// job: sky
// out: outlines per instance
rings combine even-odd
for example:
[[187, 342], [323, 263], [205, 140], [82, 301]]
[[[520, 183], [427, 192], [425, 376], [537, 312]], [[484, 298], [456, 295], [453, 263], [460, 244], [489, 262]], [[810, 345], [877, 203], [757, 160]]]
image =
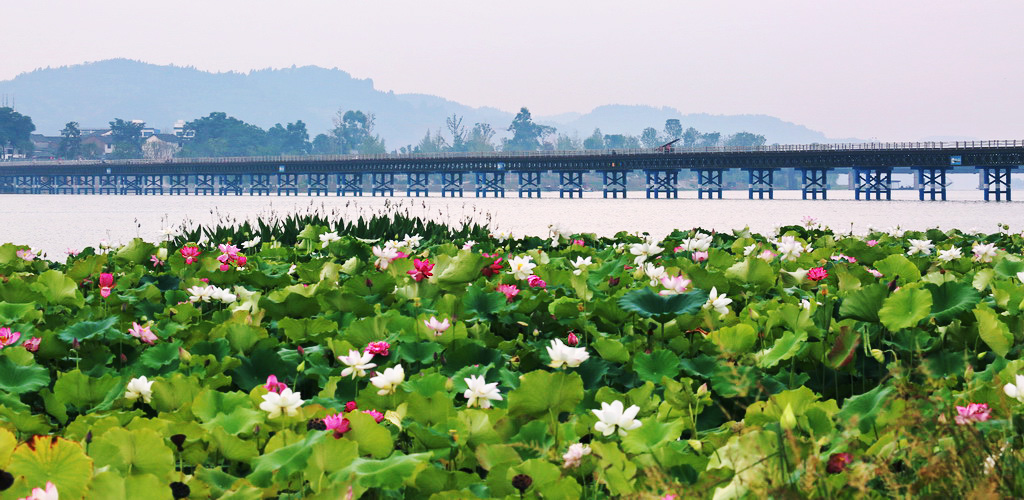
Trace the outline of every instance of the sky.
[[604, 104], [638, 104], [675, 107], [684, 113], [767, 114], [821, 131], [833, 138], [853, 137], [889, 141], [935, 138], [1024, 139], [1024, 30], [1019, 29], [1024, 1], [883, 0], [839, 1], [742, 0], [610, 1], [601, 0], [431, 1], [392, 0], [362, 1], [179, 0], [172, 2], [49, 0], [3, 0], [1, 38], [0, 81], [30, 70], [120, 57], [215, 71], [239, 71], [309, 65], [343, 69], [358, 78], [372, 78], [376, 88], [386, 91], [433, 94], [473, 106], [491, 106], [512, 112], [525, 105], [537, 116], [587, 111]]

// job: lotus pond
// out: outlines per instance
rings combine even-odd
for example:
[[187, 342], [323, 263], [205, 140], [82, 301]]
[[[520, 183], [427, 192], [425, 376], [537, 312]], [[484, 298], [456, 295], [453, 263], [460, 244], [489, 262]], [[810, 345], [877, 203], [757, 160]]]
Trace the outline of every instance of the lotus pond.
[[28, 246], [0, 245], [0, 497], [123, 499], [196, 498], [725, 498], [1024, 497], [1023, 427], [1024, 241], [1020, 234], [895, 231], [840, 235], [809, 220], [769, 235], [679, 230], [658, 241], [624, 232], [610, 238], [554, 232], [550, 237], [511, 238], [471, 224], [456, 228], [398, 215], [344, 222], [314, 215], [277, 222], [199, 228], [114, 248], [87, 248], [58, 260], [39, 257]]

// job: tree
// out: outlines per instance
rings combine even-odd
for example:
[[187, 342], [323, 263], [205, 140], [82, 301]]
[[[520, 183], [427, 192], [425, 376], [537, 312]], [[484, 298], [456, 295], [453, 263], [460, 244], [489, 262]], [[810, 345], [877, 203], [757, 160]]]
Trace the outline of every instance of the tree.
[[338, 154], [340, 153], [340, 144], [337, 139], [337, 138], [332, 135], [323, 134], [321, 133], [316, 136], [312, 142], [312, 150], [313, 154], [321, 155]]
[[490, 124], [484, 123], [476, 123], [470, 132], [469, 137], [466, 143], [466, 151], [475, 152], [487, 152], [494, 151], [494, 146], [491, 142], [496, 132], [491, 128]]
[[341, 155], [362, 152], [360, 148], [363, 144], [372, 138], [368, 147], [374, 150], [383, 147], [383, 140], [378, 136], [372, 136], [375, 118], [374, 114], [350, 110], [343, 113], [340, 108], [334, 120], [335, 128], [331, 131], [339, 146]]
[[659, 136], [657, 130], [652, 127], [647, 127], [641, 132], [640, 141], [644, 148], [656, 148], [663, 144], [662, 140]]
[[466, 135], [466, 131], [462, 124], [463, 118], [454, 114], [446, 119], [446, 124], [448, 129], [452, 136], [452, 151], [461, 152], [467, 151]]
[[683, 147], [696, 147], [697, 143], [701, 139], [701, 135], [699, 131], [693, 127], [688, 127], [686, 131], [682, 133], [681, 137], [683, 142]]
[[554, 127], [535, 124], [528, 108], [523, 107], [514, 119], [507, 130], [513, 133], [513, 137], [505, 141], [504, 149], [508, 151], [534, 151], [542, 149], [544, 137], [557, 131]]
[[114, 149], [112, 156], [116, 159], [134, 159], [143, 157], [141, 132], [145, 125], [143, 122], [127, 121], [117, 118], [113, 121], [109, 122]]
[[289, 123], [285, 128], [279, 123], [267, 131], [267, 140], [269, 149], [274, 153], [282, 155], [304, 155], [309, 153], [312, 147], [309, 141], [309, 136], [305, 124], [299, 119], [296, 123]]
[[715, 147], [719, 145], [720, 138], [721, 134], [718, 132], [702, 133], [699, 140], [697, 143], [697, 147]]
[[4, 157], [4, 152], [9, 149], [14, 149], [26, 154], [33, 150], [33, 145], [30, 138], [31, 133], [36, 129], [30, 117], [21, 114], [8, 107], [0, 107], [0, 157]]
[[266, 132], [258, 126], [228, 116], [223, 112], [213, 112], [208, 116], [185, 123], [185, 129], [195, 131], [194, 136], [185, 143], [178, 156], [191, 157], [253, 156], [275, 154], [268, 145]]
[[636, 137], [622, 134], [609, 134], [604, 136], [604, 147], [607, 149], [638, 149], [640, 146], [640, 142]]
[[595, 129], [592, 135], [583, 141], [583, 145], [584, 149], [591, 150], [595, 150], [604, 149], [605, 145], [604, 135], [602, 133], [599, 128], [595, 128]]
[[763, 146], [766, 142], [766, 138], [762, 135], [745, 132], [740, 132], [729, 136], [725, 139], [724, 144], [725, 146], [736, 147], [756, 147]]
[[677, 139], [681, 138], [683, 134], [682, 126], [679, 119], [666, 119], [664, 131], [668, 139], [666, 142]]
[[578, 135], [569, 136], [564, 134], [559, 134], [555, 143], [555, 149], [561, 151], [566, 151], [579, 150], [583, 148], [583, 144]]
[[446, 151], [449, 148], [447, 142], [441, 134], [439, 129], [436, 134], [432, 136], [430, 130], [428, 129], [424, 137], [416, 147], [413, 152], [422, 153], [433, 153]]
[[58, 149], [58, 157], [66, 159], [77, 159], [83, 156], [82, 151], [81, 134], [78, 122], [71, 121], [67, 123], [65, 127], [61, 132], [62, 137]]

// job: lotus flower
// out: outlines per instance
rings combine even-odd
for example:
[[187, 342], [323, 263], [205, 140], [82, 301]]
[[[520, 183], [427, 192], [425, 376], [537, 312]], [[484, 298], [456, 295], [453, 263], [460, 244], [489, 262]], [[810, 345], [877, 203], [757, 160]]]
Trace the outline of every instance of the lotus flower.
[[284, 390], [288, 388], [286, 384], [278, 381], [276, 375], [273, 374], [269, 375], [265, 384], [263, 387], [267, 389], [269, 393], [272, 392], [280, 394]]
[[372, 252], [377, 258], [375, 262], [375, 267], [380, 270], [386, 269], [391, 262], [399, 257], [400, 252], [396, 249], [392, 247], [386, 246], [382, 248], [378, 246], [375, 246], [371, 248]]
[[272, 419], [279, 416], [284, 412], [289, 416], [293, 416], [297, 414], [298, 409], [304, 401], [301, 398], [301, 394], [286, 388], [279, 393], [274, 392], [270, 392], [262, 396], [264, 401], [259, 405], [259, 408], [269, 413], [268, 418]]
[[512, 275], [517, 279], [525, 280], [531, 275], [533, 270], [536, 266], [536, 264], [532, 262], [532, 257], [528, 256], [519, 256], [511, 258], [508, 262], [510, 270], [508, 274]]
[[126, 387], [125, 398], [133, 401], [140, 398], [140, 396], [145, 403], [150, 403], [152, 395], [152, 389], [153, 381], [149, 381], [144, 375], [140, 377], [131, 379]]
[[151, 330], [150, 326], [143, 326], [133, 321], [132, 328], [127, 332], [132, 336], [147, 344], [152, 345], [158, 338]]
[[726, 316], [730, 311], [729, 310], [728, 305], [732, 303], [732, 299], [727, 298], [726, 294], [718, 294], [716, 287], [713, 287], [709, 294], [708, 301], [704, 304], [703, 308], [708, 309], [713, 308], [722, 317]]
[[31, 337], [31, 338], [23, 342], [22, 345], [24, 348], [30, 352], [37, 352], [40, 346], [41, 338], [37, 337]]
[[384, 341], [379, 341], [375, 342], [371, 342], [366, 346], [365, 352], [370, 353], [374, 355], [387, 356], [389, 355], [389, 350], [391, 346], [388, 342]]
[[7, 346], [12, 345], [21, 337], [21, 332], [13, 332], [10, 327], [0, 327], [0, 349]]
[[399, 385], [404, 381], [405, 375], [404, 368], [400, 364], [394, 367], [385, 369], [383, 373], [380, 373], [370, 379], [371, 384], [380, 389], [376, 394], [383, 396], [393, 394]]
[[662, 252], [664, 249], [653, 243], [645, 242], [631, 245], [629, 252], [635, 256], [633, 264], [640, 265], [647, 261], [647, 259]]
[[327, 430], [333, 431], [335, 439], [338, 439], [351, 429], [350, 422], [347, 418], [344, 418], [342, 414], [335, 414], [324, 417], [323, 420]]
[[414, 280], [418, 282], [424, 279], [433, 276], [431, 272], [435, 264], [430, 263], [427, 259], [419, 260], [421, 259], [414, 259], [414, 269], [407, 271], [407, 272]]
[[931, 253], [931, 252], [934, 247], [933, 243], [929, 240], [909, 239], [910, 247], [907, 252], [908, 255], [913, 255], [920, 253], [923, 255], [927, 255]]
[[497, 254], [493, 255], [481, 254], [485, 257], [496, 257], [496, 259], [490, 264], [484, 267], [481, 272], [484, 276], [489, 277], [495, 276], [501, 272], [503, 257], [497, 257]]
[[377, 365], [371, 362], [373, 354], [368, 352], [361, 354], [355, 350], [350, 350], [348, 356], [339, 356], [338, 359], [347, 366], [341, 373], [342, 378], [350, 375], [354, 378], [359, 377], [364, 377], [366, 374], [366, 370], [376, 367]]
[[528, 285], [533, 288], [546, 288], [546, 282], [538, 276], [534, 274], [529, 276], [527, 280]]
[[692, 281], [680, 275], [672, 277], [668, 276], [661, 277], [661, 284], [667, 289], [659, 291], [659, 295], [665, 296], [681, 294], [686, 292]]
[[373, 417], [376, 423], [380, 423], [384, 420], [385, 416], [380, 412], [373, 409], [363, 410], [363, 414], [367, 414]]
[[446, 317], [443, 321], [439, 322], [436, 317], [432, 316], [429, 320], [424, 320], [424, 324], [430, 329], [434, 331], [436, 336], [441, 336], [451, 325]]
[[590, 410], [597, 416], [599, 420], [595, 425], [595, 430], [602, 433], [605, 436], [609, 436], [617, 432], [621, 436], [625, 436], [629, 430], [633, 430], [640, 427], [643, 424], [635, 418], [639, 411], [639, 407], [635, 405], [625, 408], [621, 401], [616, 400], [610, 404], [601, 402], [601, 410]]
[[1017, 399], [1019, 402], [1024, 403], [1024, 375], [1016, 374], [1014, 383], [1009, 383], [1004, 386], [1004, 391], [1007, 396]]
[[501, 292], [506, 295], [507, 302], [512, 302], [513, 299], [519, 292], [517, 285], [501, 284], [496, 287], [497, 291]]
[[990, 263], [996, 255], [995, 243], [981, 244], [975, 243], [972, 248], [973, 255], [973, 260], [977, 262]]
[[181, 248], [180, 253], [185, 260], [185, 264], [192, 264], [198, 261], [199, 256], [201, 252], [197, 246], [192, 245], [188, 245]]
[[56, 485], [49, 481], [46, 482], [45, 489], [37, 487], [32, 490], [30, 495], [21, 499], [22, 500], [59, 500], [58, 491]]
[[592, 453], [592, 451], [588, 444], [575, 443], [569, 446], [567, 453], [563, 455], [564, 464], [562, 468], [578, 468], [583, 457]]
[[970, 403], [966, 407], [960, 406], [956, 406], [957, 415], [955, 417], [955, 422], [959, 425], [967, 425], [976, 422], [983, 422], [989, 419], [991, 410], [987, 404]]
[[100, 289], [101, 296], [105, 298], [109, 296], [111, 293], [112, 288], [116, 285], [114, 281], [113, 275], [110, 273], [101, 273], [98, 280], [98, 284]]
[[478, 406], [483, 409], [489, 409], [491, 406], [491, 400], [495, 400], [499, 401], [503, 399], [497, 387], [499, 383], [487, 383], [483, 376], [472, 375], [468, 378], [464, 378], [467, 388], [463, 395], [468, 400], [467, 407], [471, 407]]
[[828, 272], [822, 267], [816, 267], [808, 270], [807, 278], [815, 282], [820, 281], [828, 277]]
[[589, 358], [589, 355], [584, 347], [570, 347], [566, 345], [559, 339], [554, 339], [546, 349], [548, 355], [551, 361], [548, 365], [552, 368], [559, 368], [563, 365], [570, 367], [577, 367]]
[[320, 248], [327, 248], [332, 242], [337, 241], [341, 239], [339, 235], [335, 232], [328, 232], [319, 235], [319, 238], [322, 243]]

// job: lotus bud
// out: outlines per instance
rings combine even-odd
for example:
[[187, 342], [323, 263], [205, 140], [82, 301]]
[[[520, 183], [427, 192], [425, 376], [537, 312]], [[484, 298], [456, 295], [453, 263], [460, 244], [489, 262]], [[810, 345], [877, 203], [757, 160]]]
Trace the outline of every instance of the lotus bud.
[[787, 405], [782, 414], [780, 420], [780, 425], [782, 429], [787, 430], [791, 430], [797, 427], [797, 421], [794, 413], [790, 404]]
[[577, 336], [576, 336], [574, 332], [569, 332], [566, 344], [570, 346], [575, 346], [579, 344], [579, 340]]
[[257, 424], [253, 426], [253, 434], [259, 434], [259, 433], [261, 429], [259, 425]]
[[91, 431], [88, 431], [85, 437], [85, 442], [86, 444], [90, 444], [92, 441], [93, 436]]
[[613, 287], [618, 285], [620, 282], [620, 278], [616, 277], [613, 277], [608, 280], [609, 287]]
[[448, 378], [446, 381], [445, 386], [446, 391], [452, 391], [454, 387], [454, 382], [452, 378]]
[[72, 345], [72, 350], [76, 350], [80, 349], [81, 345], [79, 340], [77, 338], [73, 338]]
[[884, 358], [884, 354], [880, 349], [874, 348], [870, 350], [871, 355], [876, 361], [880, 363], [884, 363], [885, 359]]
[[531, 476], [524, 474], [520, 474], [513, 477], [512, 481], [512, 485], [519, 491], [521, 496], [524, 494], [527, 489], [531, 486], [533, 481]]
[[180, 361], [187, 364], [191, 361], [192, 357], [190, 353], [181, 347], [178, 348], [179, 357]]
[[704, 394], [708, 392], [708, 390], [707, 383], [703, 383], [702, 385], [698, 387], [696, 394], [697, 395], [699, 396]]
[[156, 255], [158, 259], [162, 261], [166, 261], [168, 257], [168, 252], [167, 248], [158, 248]]
[[687, 442], [691, 447], [693, 449], [699, 453], [702, 449], [702, 441], [701, 441], [697, 439], [692, 439], [687, 441]]
[[345, 410], [346, 412], [350, 412], [354, 411], [358, 409], [357, 403], [354, 401], [348, 401], [345, 405]]
[[304, 356], [305, 355], [305, 351], [303, 347], [301, 345], [296, 347], [297, 351], [300, 356]]
[[127, 363], [128, 360], [126, 355], [123, 353], [121, 353], [119, 357], [120, 361], [123, 363]]
[[969, 381], [973, 379], [974, 374], [974, 370], [972, 365], [968, 364], [965, 373], [964, 378], [965, 376], [965, 380]]

